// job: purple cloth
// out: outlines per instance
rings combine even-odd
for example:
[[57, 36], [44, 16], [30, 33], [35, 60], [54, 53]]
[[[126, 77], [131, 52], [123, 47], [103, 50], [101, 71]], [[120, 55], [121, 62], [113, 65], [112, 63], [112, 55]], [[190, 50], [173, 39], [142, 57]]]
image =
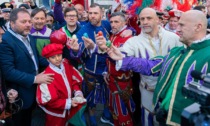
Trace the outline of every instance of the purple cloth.
[[69, 51], [70, 54], [70, 57], [73, 59], [79, 59], [81, 57], [83, 50], [82, 52], [81, 46], [82, 46], [80, 42], [79, 47], [80, 48], [78, 52], [75, 52], [71, 49], [69, 49], [70, 53]]
[[62, 8], [61, 4], [59, 4], [55, 2], [54, 11], [54, 20], [59, 22], [60, 23], [65, 22], [63, 12], [62, 14], [63, 10], [62, 12]]
[[126, 71], [131, 70], [135, 72], [138, 72], [144, 75], [151, 75], [158, 76], [159, 74], [159, 72], [154, 74], [152, 73], [151, 69], [155, 66], [162, 61], [161, 59], [149, 60], [141, 58], [131, 57], [125, 57], [124, 59], [123, 57], [123, 62], [121, 67], [120, 70]]
[[33, 26], [30, 32], [32, 34], [36, 32], [39, 32], [44, 35], [47, 29], [45, 25], [41, 30], [36, 30]]

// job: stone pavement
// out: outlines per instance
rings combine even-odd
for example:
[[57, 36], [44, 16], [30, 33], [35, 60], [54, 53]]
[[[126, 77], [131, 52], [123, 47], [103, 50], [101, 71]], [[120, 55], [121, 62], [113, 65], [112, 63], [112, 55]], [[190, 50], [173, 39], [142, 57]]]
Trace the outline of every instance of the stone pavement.
[[[40, 109], [38, 109], [33, 113], [32, 124], [31, 126], [44, 126], [45, 119], [45, 115], [43, 111], [39, 108]], [[100, 126], [110, 126], [112, 125], [102, 123], [100, 120], [101, 117], [103, 112], [103, 108], [104, 108], [102, 104], [98, 104], [96, 107], [96, 113], [97, 125]], [[86, 123], [88, 123], [87, 126], [89, 126], [89, 121], [87, 113], [85, 113], [85, 117], [88, 122]], [[134, 125], [136, 126], [140, 126], [140, 124], [136, 124], [138, 125]]]

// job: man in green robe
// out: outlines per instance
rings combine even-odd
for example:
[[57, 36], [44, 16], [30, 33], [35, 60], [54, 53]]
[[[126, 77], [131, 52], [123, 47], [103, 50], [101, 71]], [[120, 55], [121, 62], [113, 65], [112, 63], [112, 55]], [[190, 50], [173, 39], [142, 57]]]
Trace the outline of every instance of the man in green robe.
[[183, 96], [182, 91], [182, 87], [190, 82], [195, 81], [202, 85], [202, 81], [195, 80], [191, 75], [191, 71], [195, 70], [204, 73], [202, 74], [210, 73], [210, 68], [208, 67], [210, 64], [210, 52], [209, 54], [210, 46], [210, 36], [206, 35], [207, 24], [207, 20], [205, 16], [202, 12], [195, 10], [191, 10], [182, 14], [178, 24], [177, 31], [180, 36], [180, 41], [186, 45], [186, 47], [176, 47], [171, 50], [167, 56], [163, 57], [156, 57], [149, 60], [141, 58], [125, 57], [117, 48], [113, 46], [107, 49], [108, 54], [112, 59], [117, 60], [117, 64], [116, 69], [125, 70], [132, 70], [136, 72], [140, 72], [141, 74], [159, 76], [156, 88], [154, 94], [153, 101], [154, 107], [158, 106], [167, 113], [166, 122], [164, 122], [168, 125], [180, 125], [181, 121], [181, 113], [185, 107], [191, 105], [194, 101]]

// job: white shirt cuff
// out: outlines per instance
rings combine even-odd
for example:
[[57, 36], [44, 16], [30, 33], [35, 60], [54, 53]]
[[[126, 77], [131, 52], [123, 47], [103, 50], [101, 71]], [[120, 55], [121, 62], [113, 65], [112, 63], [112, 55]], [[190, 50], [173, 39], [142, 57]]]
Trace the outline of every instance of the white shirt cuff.
[[96, 44], [94, 44], [94, 48], [89, 50], [91, 51], [90, 52], [91, 54], [95, 52], [96, 48]]
[[117, 60], [119, 61], [116, 61], [116, 62], [115, 68], [118, 72], [122, 66], [122, 60]]
[[34, 78], [34, 84], [36, 81], [36, 75]]
[[71, 107], [71, 99], [66, 99], [66, 102], [65, 109], [69, 110]]

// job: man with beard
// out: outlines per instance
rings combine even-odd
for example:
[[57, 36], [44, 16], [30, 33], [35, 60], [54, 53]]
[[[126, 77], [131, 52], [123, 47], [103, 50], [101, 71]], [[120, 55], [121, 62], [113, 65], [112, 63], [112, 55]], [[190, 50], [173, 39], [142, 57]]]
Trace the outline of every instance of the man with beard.
[[210, 46], [210, 36], [206, 35], [207, 23], [206, 15], [202, 12], [197, 10], [190, 10], [183, 13], [180, 19], [178, 24], [177, 31], [180, 36], [180, 41], [188, 47], [177, 47], [173, 48], [165, 57], [157, 57], [149, 60], [141, 58], [127, 57], [123, 58], [123, 55], [115, 46], [108, 50], [109, 56], [113, 58], [111, 59], [118, 60], [119, 66], [117, 67], [123, 70], [131, 69], [142, 74], [146, 75], [150, 75], [159, 76], [158, 80], [157, 85], [154, 92], [153, 103], [154, 107], [157, 107], [157, 104], [160, 108], [159, 111], [162, 116], [158, 116], [158, 114], [156, 118], [164, 124], [160, 125], [180, 125], [181, 121], [181, 114], [184, 108], [194, 103], [194, 101], [185, 97], [182, 93], [183, 86], [188, 84], [193, 81], [197, 81], [201, 86], [204, 82], [196, 79], [191, 76], [191, 72], [194, 70], [198, 71], [204, 74], [210, 73], [209, 65], [210, 63], [210, 56], [209, 52]]
[[10, 22], [11, 28], [6, 31], [2, 38], [2, 42], [0, 45], [0, 63], [2, 71], [2, 74], [5, 80], [7, 88], [12, 88], [18, 91], [20, 97], [23, 101], [23, 105], [21, 111], [13, 115], [12, 120], [14, 121], [14, 125], [21, 126], [31, 126], [31, 115], [36, 103], [35, 100], [36, 84], [40, 83], [44, 83], [49, 84], [53, 79], [53, 74], [44, 74], [42, 73], [38, 74], [38, 66], [47, 66], [48, 62], [44, 58], [40, 57], [37, 53], [35, 42], [33, 38], [29, 33], [32, 26], [31, 23], [31, 19], [30, 15], [27, 10], [23, 9], [14, 9], [10, 14]]
[[[132, 78], [132, 72], [130, 71], [116, 71], [115, 68], [115, 63], [111, 58], [107, 58], [106, 62], [107, 64], [107, 74], [104, 74], [104, 78], [109, 88], [109, 106], [110, 110], [112, 113], [114, 121], [114, 125], [116, 126], [120, 126], [124, 125], [129, 126], [133, 126], [132, 115], [135, 110], [135, 105], [133, 100], [132, 97], [133, 90], [131, 76]], [[127, 25], [126, 24], [126, 19], [125, 15], [121, 12], [114, 12], [116, 13], [112, 13], [110, 17], [110, 21], [112, 29], [112, 34], [110, 38], [112, 44], [116, 46], [116, 47], [120, 49], [123, 45], [131, 36], [125, 37], [121, 37], [120, 35], [124, 30], [128, 29]], [[106, 41], [106, 40], [103, 36], [99, 36], [96, 38], [96, 42], [99, 43], [102, 41]]]
[[36, 43], [37, 49], [40, 55], [41, 55], [42, 49], [44, 46], [50, 43], [49, 37], [50, 37], [52, 30], [46, 26], [46, 21], [47, 15], [44, 9], [37, 8], [35, 9], [31, 12], [32, 22], [32, 28], [30, 32], [31, 35], [36, 39]]
[[[126, 41], [121, 50], [124, 53], [128, 56], [140, 57], [143, 58], [150, 59], [156, 56], [160, 55], [165, 56], [173, 47], [181, 45], [179, 41], [179, 37], [175, 34], [171, 32], [167, 31], [159, 25], [159, 20], [155, 10], [151, 8], [144, 8], [139, 15], [139, 17], [141, 24], [142, 31], [140, 35], [131, 38]], [[153, 125], [153, 114], [154, 116], [152, 105], [152, 101], [153, 95], [157, 80], [157, 77], [151, 76], [140, 75], [141, 77], [141, 83], [140, 81], [139, 87], [141, 94], [141, 111], [142, 115], [141, 116], [142, 118], [141, 123], [142, 121], [142, 126], [149, 126]], [[104, 44], [99, 45], [100, 48], [105, 49], [104, 47], [105, 42], [103, 42]]]
[[[91, 126], [97, 126], [96, 121], [95, 112], [96, 104], [100, 103], [105, 105], [104, 112], [104, 118], [105, 118], [109, 119], [111, 116], [109, 112], [109, 110], [107, 106], [107, 87], [104, 81], [102, 73], [104, 72], [104, 68], [106, 67], [106, 59], [105, 54], [101, 54], [91, 53], [95, 45], [95, 36], [100, 30], [107, 40], [109, 39], [109, 31], [111, 31], [111, 27], [109, 22], [107, 21], [103, 21], [101, 20], [102, 16], [102, 12], [101, 8], [99, 4], [92, 4], [89, 8], [88, 14], [89, 16], [89, 22], [83, 27], [80, 30], [77, 34], [78, 41], [74, 39], [73, 39], [66, 44], [70, 47], [70, 56], [73, 58], [78, 58], [82, 57], [82, 59], [84, 63], [84, 72], [85, 70], [84, 78], [85, 82], [83, 88], [84, 94], [87, 99], [88, 106], [89, 110], [90, 120]], [[88, 34], [89, 38], [84, 38], [83, 36], [84, 32]], [[106, 123], [111, 123], [108, 119]]]

